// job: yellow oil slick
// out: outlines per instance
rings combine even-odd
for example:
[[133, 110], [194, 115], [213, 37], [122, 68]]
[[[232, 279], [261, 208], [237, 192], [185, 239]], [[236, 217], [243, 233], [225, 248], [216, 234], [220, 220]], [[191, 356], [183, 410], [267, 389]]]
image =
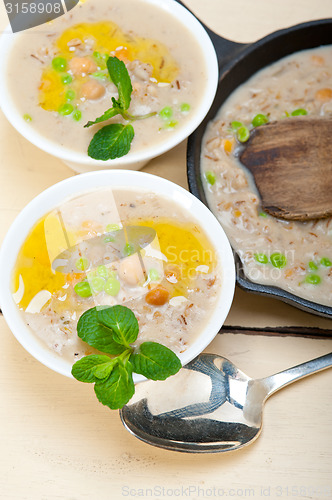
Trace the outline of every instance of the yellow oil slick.
[[[171, 82], [176, 79], [178, 72], [178, 67], [176, 62], [166, 46], [158, 41], [126, 33], [119, 28], [116, 24], [110, 21], [87, 23], [78, 24], [64, 31], [54, 43], [56, 48], [57, 56], [65, 58], [68, 62], [77, 54], [70, 50], [70, 41], [79, 40], [83, 43], [87, 41], [91, 44], [91, 59], [96, 52], [103, 55], [114, 55], [125, 62], [132, 61], [137, 59], [152, 66], [153, 70], [152, 76], [159, 82]], [[65, 91], [69, 88], [62, 83], [60, 74], [55, 71], [51, 65], [43, 71], [39, 91], [39, 103], [43, 109], [50, 111], [58, 111], [59, 107], [66, 103]], [[71, 86], [79, 92], [80, 87], [89, 77], [78, 78], [75, 78]]]

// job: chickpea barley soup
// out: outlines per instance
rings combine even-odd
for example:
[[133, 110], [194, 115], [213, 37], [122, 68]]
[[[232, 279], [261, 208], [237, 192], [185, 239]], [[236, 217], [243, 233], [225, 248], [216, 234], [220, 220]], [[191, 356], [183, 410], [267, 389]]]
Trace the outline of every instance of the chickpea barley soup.
[[279, 287], [308, 300], [325, 305], [332, 305], [332, 218], [304, 222], [279, 220], [263, 212], [260, 206], [260, 200], [252, 177], [237, 158], [242, 143], [248, 140], [251, 127], [261, 126], [270, 121], [285, 119], [289, 116], [332, 117], [332, 45], [299, 52], [284, 58], [257, 73], [241, 86], [226, 100], [213, 121], [209, 124], [203, 140], [201, 168], [205, 192], [210, 207], [219, 220], [243, 264], [245, 273], [251, 281]]
[[186, 123], [192, 116], [207, 83], [205, 65], [201, 50], [197, 42], [186, 28], [170, 14], [154, 5], [128, 0], [113, 0], [109, 3], [102, 0], [89, 0], [74, 8], [70, 13], [44, 25], [20, 34], [13, 48], [7, 71], [17, 107], [26, 121], [49, 140], [71, 150], [87, 153], [89, 143], [94, 135], [105, 123], [84, 129], [85, 124], [93, 121], [113, 106], [119, 95], [118, 86], [111, 80], [106, 59], [114, 57], [124, 62], [133, 88], [125, 119], [120, 113], [106, 122], [128, 124], [134, 120], [135, 135], [130, 150], [136, 152], [150, 145], [167, 141], [170, 134]]
[[178, 354], [186, 350], [202, 331], [209, 319], [219, 296], [222, 280], [219, 263], [214, 248], [203, 230], [191, 215], [173, 201], [144, 190], [100, 188], [70, 199], [37, 222], [30, 232], [19, 252], [13, 274], [13, 296], [27, 324], [41, 341], [65, 359], [72, 363], [83, 356], [96, 352], [77, 336], [77, 322], [82, 313], [94, 306], [125, 305], [133, 311], [138, 320], [140, 330], [135, 346], [147, 341], [159, 342]]

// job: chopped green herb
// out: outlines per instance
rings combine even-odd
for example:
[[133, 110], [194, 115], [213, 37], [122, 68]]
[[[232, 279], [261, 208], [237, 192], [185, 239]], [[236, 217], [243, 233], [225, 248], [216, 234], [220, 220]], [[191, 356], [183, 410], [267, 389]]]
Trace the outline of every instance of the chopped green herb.
[[277, 253], [273, 253], [270, 257], [270, 261], [274, 267], [278, 268], [282, 268], [286, 266], [287, 262], [286, 256], [280, 253], [276, 252]]
[[135, 391], [132, 375], [133, 371], [155, 380], [164, 380], [168, 377], [177, 373], [181, 367], [181, 362], [174, 352], [162, 345], [154, 342], [143, 342], [136, 351], [131, 345], [137, 339], [139, 328], [137, 320], [132, 311], [125, 306], [117, 305], [112, 307], [95, 307], [86, 311], [79, 319], [77, 327], [78, 336], [91, 346], [105, 353], [112, 354], [112, 358], [105, 354], [85, 356], [74, 364], [72, 368], [72, 374], [77, 380], [87, 383], [94, 383], [95, 394], [100, 402], [112, 409], [122, 408], [131, 398]]
[[268, 262], [268, 257], [263, 253], [255, 253], [254, 256], [255, 260], [260, 263], [263, 264], [267, 264]]
[[112, 236], [106, 236], [104, 239], [104, 243], [108, 243], [116, 241], [114, 240], [116, 239]]
[[253, 118], [252, 123], [252, 124], [255, 128], [256, 127], [266, 124], [269, 121], [267, 116], [263, 114], [258, 114]]
[[247, 142], [250, 136], [250, 133], [248, 128], [244, 126], [242, 126], [238, 128], [236, 132], [237, 138], [241, 143]]
[[305, 278], [306, 283], [308, 283], [314, 285], [318, 285], [321, 281], [320, 275], [310, 274]]
[[214, 185], [216, 180], [216, 178], [215, 174], [211, 171], [206, 171], [205, 174], [205, 178], [207, 182], [211, 185]]
[[260, 213], [259, 211], [259, 216], [262, 217], [266, 218], [267, 217], [267, 213], [263, 211], [261, 211]]
[[30, 122], [32, 121], [32, 117], [28, 114], [24, 114], [23, 117], [23, 118], [26, 122]]

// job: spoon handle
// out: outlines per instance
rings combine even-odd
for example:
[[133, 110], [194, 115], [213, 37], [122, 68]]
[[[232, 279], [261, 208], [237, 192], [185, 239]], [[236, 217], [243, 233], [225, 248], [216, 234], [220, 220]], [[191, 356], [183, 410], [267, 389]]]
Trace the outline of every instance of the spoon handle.
[[307, 376], [320, 371], [328, 368], [332, 366], [332, 352], [325, 355], [314, 359], [265, 378], [260, 380], [266, 388], [267, 392], [266, 398], [275, 392], [289, 384]]

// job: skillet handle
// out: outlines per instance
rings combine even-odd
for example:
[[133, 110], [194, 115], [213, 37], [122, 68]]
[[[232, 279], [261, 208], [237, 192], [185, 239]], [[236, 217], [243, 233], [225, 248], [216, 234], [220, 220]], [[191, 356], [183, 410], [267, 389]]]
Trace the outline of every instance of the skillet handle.
[[223, 67], [225, 65], [232, 60], [236, 58], [238, 54], [244, 50], [249, 44], [240, 43], [229, 40], [219, 35], [206, 26], [181, 0], [174, 0], [185, 8], [198, 20], [205, 30], [209, 36], [216, 51], [219, 68]]

